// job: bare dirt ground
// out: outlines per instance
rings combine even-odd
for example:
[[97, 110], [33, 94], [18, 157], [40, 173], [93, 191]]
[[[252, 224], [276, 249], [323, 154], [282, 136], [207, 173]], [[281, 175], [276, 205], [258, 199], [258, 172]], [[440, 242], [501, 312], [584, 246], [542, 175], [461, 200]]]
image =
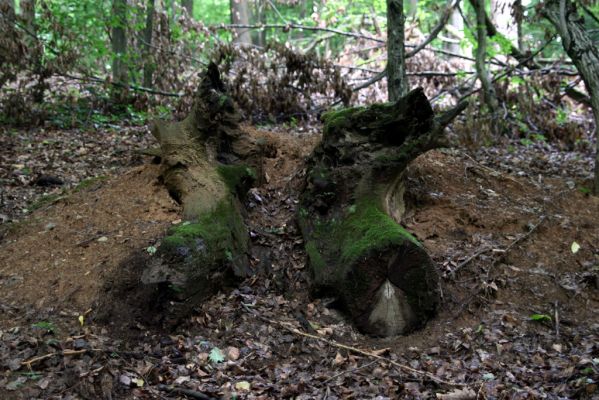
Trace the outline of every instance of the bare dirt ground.
[[[518, 147], [515, 153], [483, 151], [471, 156], [460, 150], [432, 151], [416, 160], [409, 170], [409, 209], [403, 224], [421, 240], [437, 264], [442, 277], [443, 305], [437, 317], [423, 330], [404, 337], [386, 339], [368, 338], [355, 331], [329, 299], [313, 299], [308, 290], [309, 272], [301, 238], [293, 220], [303, 173], [303, 161], [319, 138], [287, 131], [266, 132], [248, 128], [249, 132], [277, 142], [278, 157], [265, 160], [266, 183], [251, 190], [246, 206], [253, 246], [252, 262], [264, 264], [267, 271], [209, 299], [187, 322], [170, 331], [144, 325], [125, 309], [103, 322], [95, 321], [107, 299], [127, 305], [111, 287], [121, 276], [133, 276], [127, 263], [132, 255], [152, 257], [145, 249], [156, 245], [168, 227], [179, 220], [178, 208], [158, 181], [158, 168], [149, 157], [130, 156], [146, 141], [134, 139], [121, 153], [134, 167], [121, 166], [84, 188], [59, 192], [61, 196], [24, 218], [18, 193], [27, 192], [32, 200], [42, 190], [16, 181], [4, 170], [6, 197], [11, 199], [0, 212], [17, 222], [0, 226], [0, 399], [143, 399], [210, 398], [383, 399], [406, 398], [476, 399], [595, 398], [599, 394], [599, 199], [583, 193], [588, 182], [581, 170], [591, 171], [587, 157], [556, 157], [545, 149]], [[14, 140], [12, 150], [17, 155], [24, 141]], [[6, 159], [22, 171], [21, 163]]]

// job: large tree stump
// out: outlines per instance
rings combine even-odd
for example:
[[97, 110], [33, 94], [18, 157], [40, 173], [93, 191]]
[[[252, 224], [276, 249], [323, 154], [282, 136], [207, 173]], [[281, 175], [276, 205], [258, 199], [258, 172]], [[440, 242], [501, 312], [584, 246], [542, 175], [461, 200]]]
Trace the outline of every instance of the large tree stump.
[[173, 198], [182, 205], [184, 221], [173, 227], [163, 239], [153, 260], [142, 275], [142, 282], [148, 285], [158, 285], [163, 298], [171, 300], [175, 299], [192, 306], [213, 294], [236, 277], [245, 277], [252, 273], [247, 258], [249, 239], [247, 228], [244, 222], [240, 200], [256, 177], [256, 170], [251, 167], [264, 151], [264, 147], [256, 143], [239, 128], [240, 117], [234, 104], [227, 94], [215, 65], [211, 64], [205, 73], [195, 97], [192, 110], [185, 120], [173, 123], [157, 122], [151, 131], [160, 144], [161, 178]]
[[314, 151], [308, 163], [306, 187], [301, 199], [298, 218], [303, 235], [315, 286], [319, 291], [338, 296], [358, 328], [363, 332], [379, 336], [388, 336], [406, 333], [423, 326], [435, 313], [439, 300], [438, 279], [433, 263], [418, 240], [399, 224], [404, 210], [404, 171], [409, 163], [420, 154], [439, 146], [445, 126], [466, 107], [465, 103], [437, 118], [421, 89], [416, 89], [396, 102], [341, 110], [323, 115], [324, 131], [322, 142]]

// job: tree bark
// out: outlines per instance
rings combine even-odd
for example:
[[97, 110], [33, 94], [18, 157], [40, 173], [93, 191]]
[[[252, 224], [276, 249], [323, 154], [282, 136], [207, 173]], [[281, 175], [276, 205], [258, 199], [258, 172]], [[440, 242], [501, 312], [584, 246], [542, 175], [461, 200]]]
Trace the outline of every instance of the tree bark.
[[[230, 4], [231, 24], [240, 24], [249, 25], [250, 19], [250, 14], [249, 10], [248, 1], [244, 0], [230, 0]], [[236, 30], [236, 35], [233, 41], [236, 43], [250, 45], [252, 44], [251, 32], [247, 29], [240, 28]]]
[[[584, 17], [578, 13], [575, 4], [567, 0], [546, 0], [542, 13], [556, 28], [562, 40], [562, 46], [576, 67], [584, 82], [589, 95], [595, 121], [595, 136], [599, 137], [599, 50], [585, 30], [584, 25]], [[598, 138], [594, 172], [593, 190], [595, 195], [599, 195], [599, 140]]]
[[258, 160], [264, 152], [262, 145], [251, 140], [239, 127], [240, 116], [224, 85], [214, 64], [210, 64], [203, 76], [201, 84], [196, 94], [192, 110], [185, 120], [173, 123], [157, 122], [152, 128], [152, 133], [161, 146], [161, 179], [174, 199], [182, 205], [184, 222], [172, 228], [159, 246], [154, 262], [144, 272], [141, 281], [147, 285], [158, 285], [167, 299], [175, 299], [180, 312], [184, 312], [216, 292], [233, 279], [247, 276], [252, 273], [247, 257], [249, 238], [243, 216], [240, 200], [256, 177], [256, 169], [251, 166], [260, 164]]
[[395, 102], [335, 111], [323, 115], [324, 132], [321, 144], [314, 150], [308, 163], [306, 186], [301, 198], [298, 219], [308, 255], [316, 291], [337, 296], [358, 328], [363, 332], [378, 336], [390, 336], [406, 333], [423, 326], [435, 313], [439, 299], [437, 274], [433, 264], [422, 245], [399, 224], [405, 209], [403, 198], [404, 188], [404, 172], [408, 164], [419, 155], [441, 144], [444, 127], [466, 107], [466, 102], [437, 118], [420, 87]]
[[483, 91], [483, 101], [493, 113], [498, 107], [497, 98], [486, 67], [486, 43], [485, 20], [486, 15], [485, 8], [485, 4], [484, 0], [478, 0], [476, 4], [477, 26], [477, 38], [476, 63], [476, 69]]
[[112, 76], [113, 82], [121, 84], [121, 86], [113, 86], [113, 99], [120, 103], [126, 95], [126, 90], [123, 89], [128, 83], [127, 48], [126, 25], [127, 27], [127, 0], [112, 0], [112, 12], [114, 19], [112, 30], [112, 48], [113, 52], [112, 69]]
[[185, 9], [189, 17], [189, 18], [193, 19], [194, 15], [193, 13], [194, 9], [194, 0], [182, 0], [182, 5], [183, 9]]
[[406, 71], [404, 39], [404, 31], [405, 17], [403, 9], [403, 0], [387, 0], [387, 45], [388, 57], [386, 70], [388, 83], [388, 100], [394, 102], [406, 94], [409, 88]]
[[153, 62], [151, 49], [153, 37], [155, 6], [155, 0], [148, 0], [146, 8], [146, 21], [143, 33], [143, 42], [142, 47], [144, 64], [143, 69], [143, 86], [147, 88], [152, 88], [153, 84], [153, 74], [155, 67]]

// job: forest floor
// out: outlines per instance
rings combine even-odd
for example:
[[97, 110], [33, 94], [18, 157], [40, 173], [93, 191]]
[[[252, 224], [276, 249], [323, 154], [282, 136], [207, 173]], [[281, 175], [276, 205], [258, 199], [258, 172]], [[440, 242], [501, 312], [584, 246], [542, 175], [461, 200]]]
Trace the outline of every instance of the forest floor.
[[[0, 134], [0, 178], [0, 399], [163, 399], [186, 398], [406, 399], [597, 398], [599, 391], [599, 198], [585, 194], [592, 160], [586, 154], [558, 152], [546, 145], [487, 148], [472, 153], [459, 149], [434, 150], [418, 158], [408, 170], [408, 210], [403, 224], [420, 239], [437, 264], [442, 280], [443, 303], [439, 313], [423, 330], [404, 337], [381, 339], [360, 335], [332, 305], [332, 299], [310, 297], [309, 274], [301, 236], [293, 220], [304, 175], [304, 160], [318, 140], [317, 135], [282, 129], [269, 132], [248, 128], [247, 132], [275, 142], [278, 156], [264, 161], [265, 182], [250, 191], [246, 205], [252, 244], [252, 263], [263, 265], [267, 271], [211, 298], [181, 325], [169, 331], [144, 325], [131, 309], [122, 289], [123, 281], [134, 286], [139, 275], [132, 257], [147, 259], [169, 227], [180, 222], [179, 208], [158, 180], [159, 167], [138, 151], [153, 144], [144, 129], [116, 129], [97, 131], [15, 131]], [[38, 179], [41, 173], [61, 179], [62, 186], [38, 186], [50, 180]], [[117, 305], [105, 323], [96, 318], [109, 303]]]

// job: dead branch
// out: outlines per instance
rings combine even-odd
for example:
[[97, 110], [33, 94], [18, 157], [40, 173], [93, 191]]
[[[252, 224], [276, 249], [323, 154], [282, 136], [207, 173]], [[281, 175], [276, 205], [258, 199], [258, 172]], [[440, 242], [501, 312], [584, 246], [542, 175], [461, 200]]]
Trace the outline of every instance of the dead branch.
[[209, 27], [209, 28], [214, 30], [218, 29], [222, 30], [237, 29], [282, 29], [285, 31], [292, 29], [306, 30], [311, 31], [316, 31], [331, 32], [342, 36], [353, 37], [351, 38], [370, 40], [379, 43], [386, 43], [384, 39], [379, 39], [375, 37], [357, 33], [344, 31], [332, 28], [324, 28], [312, 26], [308, 26], [291, 23], [286, 24], [222, 24]]

